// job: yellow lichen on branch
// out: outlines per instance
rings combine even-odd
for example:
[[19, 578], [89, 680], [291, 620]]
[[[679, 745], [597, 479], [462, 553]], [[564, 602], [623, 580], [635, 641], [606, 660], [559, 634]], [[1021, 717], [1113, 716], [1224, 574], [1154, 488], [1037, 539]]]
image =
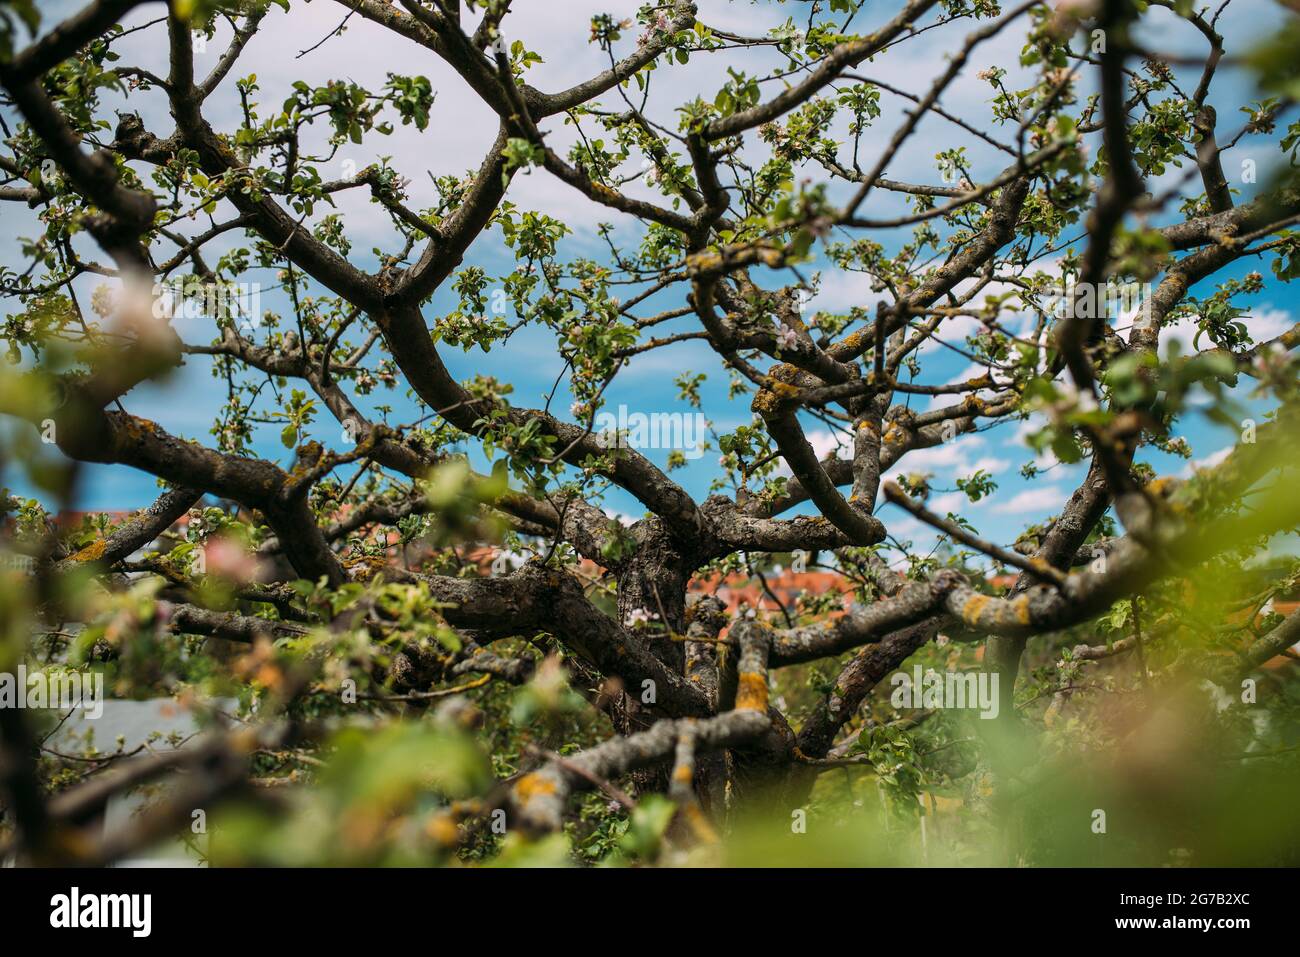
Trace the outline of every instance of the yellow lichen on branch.
[[98, 539], [80, 550], [70, 557], [73, 562], [91, 562], [96, 561], [103, 557], [107, 544], [107, 539]]
[[766, 679], [763, 675], [751, 672], [739, 674], [735, 710], [754, 710], [766, 713], [768, 705], [768, 688]]
[[524, 805], [536, 797], [543, 797], [556, 793], [556, 785], [554, 781], [541, 775], [537, 772], [530, 772], [519, 779], [515, 785], [515, 793]]

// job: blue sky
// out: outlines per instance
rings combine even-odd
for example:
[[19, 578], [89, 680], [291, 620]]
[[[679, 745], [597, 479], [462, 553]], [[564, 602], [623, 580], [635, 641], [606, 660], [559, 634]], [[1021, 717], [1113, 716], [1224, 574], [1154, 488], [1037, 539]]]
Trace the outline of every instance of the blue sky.
[[[495, 133], [495, 123], [461, 80], [425, 51], [353, 17], [347, 35], [297, 59], [294, 55], [331, 32], [347, 9], [321, 0], [286, 14], [274, 9], [235, 70], [238, 76], [257, 73], [268, 111], [281, 102], [294, 78], [317, 83], [344, 77], [377, 89], [388, 71], [428, 75], [438, 93], [429, 130], [422, 134], [407, 126], [339, 154], [361, 167], [384, 155], [411, 181], [411, 207], [432, 205], [430, 174], [460, 173], [476, 165]], [[1024, 441], [1025, 425], [1014, 422], [903, 458], [897, 471], [933, 473], [935, 487], [952, 489], [955, 479], [982, 467], [996, 475], [1000, 492], [975, 506], [947, 495], [931, 502], [940, 510], [959, 510], [987, 536], [1008, 542], [1026, 525], [1054, 514], [1080, 480], [1083, 466], [1056, 465], [1030, 482], [1018, 477], [1020, 466], [1035, 457]], [[564, 5], [518, 0], [503, 29], [508, 40], [521, 39], [545, 59], [527, 75], [532, 84], [550, 92], [586, 78], [608, 65], [601, 50], [586, 42], [589, 16], [600, 11], [631, 17], [639, 3], [614, 0], [566, 0]], [[639, 358], [621, 372], [607, 393], [608, 407], [650, 412], [685, 411], [672, 380], [686, 371], [707, 373], [703, 409], [720, 433], [750, 420], [747, 398], [727, 400], [728, 376], [707, 344], [686, 341]], [[541, 405], [564, 365], [549, 332], [528, 327], [488, 354], [443, 346], [444, 359], [457, 377], [488, 374], [513, 383], [516, 404]], [[138, 388], [124, 399], [125, 407], [181, 435], [205, 441], [224, 394], [205, 359], [192, 357], [167, 383]], [[617, 236], [635, 243], [640, 227], [590, 202], [543, 171], [518, 176], [507, 197], [524, 209], [537, 209], [564, 220], [574, 230], [561, 251], [603, 259], [605, 246], [594, 231], [599, 222], [614, 222]], [[978, 49], [941, 102], [946, 109], [997, 135], [988, 118], [992, 89], [975, 74], [991, 64], [1013, 71], [1008, 85], [1028, 86], [1029, 73], [1015, 65], [1024, 30], [1012, 29]], [[998, 153], [937, 117], [927, 117], [887, 172], [903, 180], [938, 182], [934, 153], [965, 144], [977, 179], [1001, 169]], [[968, 22], [925, 34], [856, 71], [921, 95], [946, 64], [945, 54], [972, 29]], [[674, 108], [700, 93], [711, 96], [736, 56], [695, 56], [688, 67], [659, 72], [649, 112], [665, 125], [676, 128]], [[123, 509], [144, 506], [156, 496], [155, 479], [124, 466], [89, 466], [84, 471], [78, 505], [88, 509]], [[700, 19], [712, 26], [757, 35], [805, 12], [804, 4], [700, 2]], [[1268, 34], [1279, 17], [1272, 4], [1239, 0], [1219, 24], [1231, 49], [1244, 50]], [[393, 234], [378, 209], [358, 194], [339, 203], [356, 250], [395, 248]], [[1247, 323], [1257, 338], [1268, 338], [1295, 321], [1296, 291], [1272, 282], [1252, 303]], [[810, 310], [837, 311], [876, 302], [865, 277], [827, 269]], [[1242, 71], [1224, 67], [1212, 95], [1223, 131], [1235, 131], [1244, 119], [1238, 108], [1260, 97]], [[1193, 412], [1179, 426], [1198, 460], [1209, 460], [1237, 438]], [[934, 346], [923, 357], [923, 381], [939, 384], [972, 374], [968, 359]], [[0, 262], [19, 264], [18, 237], [37, 234], [32, 216], [5, 203]], [[1257, 187], [1239, 182], [1239, 159], [1256, 158], [1262, 183], [1267, 181], [1268, 139], [1245, 139], [1226, 169], [1241, 202]], [[1201, 54], [1203, 42], [1194, 29], [1169, 17], [1149, 42], [1163, 50]], [[479, 238], [465, 261], [498, 276], [515, 265], [495, 233]], [[134, 36], [122, 45], [123, 61], [160, 69], [166, 52], [156, 29]], [[883, 92], [883, 114], [864, 146], [863, 163], [868, 165], [901, 117], [902, 100]], [[715, 451], [672, 475], [700, 499], [719, 470]], [[237, 114], [231, 78], [204, 110], [218, 129], [232, 129]], [[155, 93], [128, 101], [161, 136], [172, 129], [164, 101]], [[924, 541], [917, 523], [889, 505], [880, 514], [894, 533]], [[399, 393], [379, 393], [362, 406], [393, 405], [395, 421], [411, 421], [413, 406]], [[866, 212], [879, 217], [904, 211], [903, 199], [876, 191]], [[898, 4], [872, 3], [854, 24], [861, 30], [887, 19]], [[257, 453], [285, 461], [275, 427], [266, 427], [258, 437]], [[1187, 463], [1151, 450], [1143, 455], [1163, 474], [1185, 472]], [[629, 517], [642, 514], [635, 500], [616, 489], [604, 504]], [[640, 316], [682, 304], [679, 289], [648, 300]], [[212, 333], [202, 320], [188, 320], [177, 328], [188, 341], [206, 341]], [[768, 51], [746, 52], [746, 69], [762, 72], [780, 61]], [[444, 287], [425, 312], [430, 317], [455, 308], [455, 297]], [[806, 419], [809, 437], [821, 451], [835, 442], [825, 427]], [[25, 478], [9, 465], [0, 480], [22, 495], [31, 493]], [[555, 121], [543, 125], [553, 145], [571, 142], [572, 130]], [[1271, 279], [1266, 260], [1241, 262], [1215, 280], [1257, 269]], [[221, 34], [199, 57], [200, 73], [226, 46]], [[699, 328], [689, 317], [655, 328], [656, 335]], [[79, 4], [42, 4], [51, 22]], [[897, 249], [906, 231], [871, 237]], [[563, 415], [572, 399], [562, 389], [551, 408]], [[99, 280], [89, 279], [76, 285], [84, 303]], [[635, 42], [636, 29], [627, 32], [617, 52], [627, 53]], [[768, 286], [792, 281], [788, 273], [768, 276]], [[330, 423], [317, 435], [326, 442], [339, 431]], [[136, 20], [155, 18], [161, 8], [145, 7]], [[262, 307], [278, 308], [277, 293], [267, 292]], [[807, 277], [826, 265], [823, 260], [799, 270]], [[959, 345], [965, 333], [959, 327], [944, 337]], [[668, 451], [645, 452], [662, 466]], [[913, 407], [929, 408], [930, 399], [914, 396]], [[1213, 284], [1204, 282], [1192, 295], [1205, 295]], [[806, 175], [826, 179], [819, 168]]]

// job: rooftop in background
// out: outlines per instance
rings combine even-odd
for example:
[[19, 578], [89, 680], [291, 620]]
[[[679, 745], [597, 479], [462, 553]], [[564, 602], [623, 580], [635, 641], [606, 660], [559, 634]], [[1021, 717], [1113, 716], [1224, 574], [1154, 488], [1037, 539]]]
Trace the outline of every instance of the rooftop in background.
[[[723, 579], [716, 576], [694, 577], [688, 585], [689, 592], [713, 595], [723, 602], [729, 614], [735, 615], [749, 609], [769, 613], [794, 610], [801, 595], [822, 596], [830, 592], [840, 597], [838, 615], [848, 609], [853, 600], [853, 584], [842, 575], [824, 570], [798, 572], [778, 565], [776, 570], [761, 577], [732, 574]], [[527, 556], [504, 551], [494, 546], [472, 546], [462, 556], [483, 575], [507, 573], [525, 560]], [[69, 510], [60, 512], [53, 518], [57, 527], [66, 530], [79, 527], [86, 518], [107, 514], [115, 525], [129, 519], [137, 512], [119, 510], [105, 512]], [[1271, 670], [1294, 664], [1300, 654], [1300, 642], [1288, 652], [1272, 659], [1264, 666]], [[606, 569], [584, 557], [577, 566], [581, 577], [593, 580], [603, 575]], [[1012, 574], [999, 574], [986, 579], [995, 590], [1005, 592], [1013, 586], [1019, 576]], [[1300, 598], [1289, 597], [1273, 601], [1273, 611], [1285, 616], [1300, 608]], [[5, 553], [3, 565], [30, 572], [30, 558]], [[190, 520], [188, 513], [173, 523], [168, 532], [183, 536]], [[397, 531], [382, 532], [387, 543], [392, 547], [399, 538]], [[339, 518], [346, 515], [349, 507], [340, 511]]]

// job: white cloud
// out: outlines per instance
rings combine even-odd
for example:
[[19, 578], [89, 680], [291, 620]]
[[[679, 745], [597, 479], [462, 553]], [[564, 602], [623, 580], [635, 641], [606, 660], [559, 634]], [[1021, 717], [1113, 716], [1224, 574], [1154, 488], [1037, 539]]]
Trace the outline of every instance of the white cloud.
[[[1048, 423], [1048, 419], [1042, 413], [1031, 413], [1030, 417], [1018, 425], [1011, 441], [1014, 446], [1023, 449], [1027, 452], [1033, 452], [1028, 443], [1028, 438], [1035, 433], [1041, 431]], [[1034, 455], [1033, 465], [1041, 471], [1063, 465], [1050, 448], [1045, 448], [1041, 454]]]
[[979, 434], [959, 437], [932, 447], [910, 451], [899, 462], [900, 470], [904, 472], [924, 472], [939, 469], [954, 469], [959, 471], [968, 467], [971, 461], [970, 457], [973, 451], [984, 444], [984, 439]]
[[965, 349], [965, 341], [967, 337], [976, 333], [984, 328], [982, 323], [973, 316], [959, 315], [944, 320], [936, 330], [934, 334], [918, 347], [916, 356], [924, 356], [942, 350], [946, 352], [945, 343]]
[[934, 530], [929, 526], [909, 516], [890, 523], [889, 528], [890, 533], [900, 540], [917, 537], [928, 533], [934, 535]]
[[994, 505], [991, 511], [1002, 514], [1049, 513], [1057, 511], [1065, 499], [1065, 493], [1057, 486], [1047, 486], [1049, 487], [1027, 489], [1007, 500]]
[[602, 510], [607, 518], [618, 523], [624, 527], [631, 527], [635, 522], [639, 520], [639, 516], [634, 516], [629, 513], [606, 507]]
[[850, 439], [841, 433], [835, 433], [828, 429], [819, 429], [805, 433], [808, 440], [820, 460], [833, 450], [836, 450], [836, 457], [846, 459], [850, 458], [852, 454], [852, 447]]
[[1009, 460], [1000, 458], [993, 456], [985, 456], [976, 460], [970, 467], [970, 472], [964, 474], [971, 474], [977, 471], [983, 470], [990, 474], [996, 475], [1011, 465]]
[[[1253, 310], [1250, 314], [1240, 317], [1239, 321], [1244, 323], [1253, 342], [1260, 343], [1276, 337], [1294, 325], [1295, 320], [1289, 311], [1268, 306]], [[1162, 353], [1166, 352], [1171, 342], [1177, 340], [1184, 354], [1193, 352], [1193, 344], [1198, 328], [1195, 316], [1184, 316], [1178, 322], [1162, 327], [1160, 334], [1160, 349]], [[1213, 343], [1203, 334], [1199, 344], [1199, 349], [1213, 348]]]
[[1244, 319], [1252, 338], [1256, 342], [1264, 342], [1280, 335], [1295, 324], [1295, 320], [1287, 310], [1272, 308], [1265, 308], [1256, 311], [1253, 315]]
[[[824, 428], [808, 431], [804, 434], [819, 460], [824, 459], [828, 453], [835, 451], [837, 459], [850, 459], [852, 455], [852, 443], [848, 436]], [[792, 475], [787, 463], [781, 458], [778, 464], [776, 474], [788, 477]]]
[[810, 317], [818, 311], [837, 313], [848, 311], [852, 307], [873, 309], [876, 303], [888, 300], [889, 296], [883, 291], [878, 292], [871, 289], [871, 277], [861, 273], [835, 270], [823, 273], [816, 295], [810, 298], [805, 309], [805, 316]]
[[936, 496], [927, 503], [930, 510], [940, 515], [944, 515], [950, 512], [956, 513], [972, 505], [964, 493], [958, 492], [951, 492]]
[[1232, 452], [1233, 448], [1231, 445], [1203, 457], [1188, 462], [1180, 472], [1179, 477], [1190, 478], [1196, 472], [1206, 469], [1212, 468], [1222, 462]]

